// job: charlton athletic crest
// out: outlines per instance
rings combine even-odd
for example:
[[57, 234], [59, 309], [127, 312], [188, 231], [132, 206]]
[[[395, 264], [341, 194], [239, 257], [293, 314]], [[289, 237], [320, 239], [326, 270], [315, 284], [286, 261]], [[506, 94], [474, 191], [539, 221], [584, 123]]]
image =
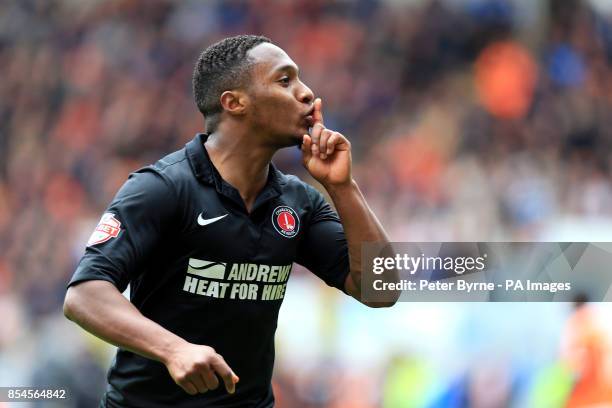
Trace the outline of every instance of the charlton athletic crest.
[[283, 236], [287, 238], [292, 238], [296, 236], [299, 230], [299, 218], [296, 212], [291, 208], [287, 206], [279, 206], [274, 209], [272, 216], [272, 223], [277, 232]]
[[87, 242], [87, 246], [91, 246], [105, 242], [112, 238], [116, 238], [121, 230], [121, 223], [116, 219], [114, 214], [110, 213], [105, 213], [102, 217], [94, 231]]

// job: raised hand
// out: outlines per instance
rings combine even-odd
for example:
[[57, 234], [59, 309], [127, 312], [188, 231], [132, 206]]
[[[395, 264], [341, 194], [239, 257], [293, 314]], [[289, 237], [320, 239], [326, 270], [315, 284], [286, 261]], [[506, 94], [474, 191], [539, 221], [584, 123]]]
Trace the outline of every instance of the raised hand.
[[315, 179], [325, 186], [329, 186], [347, 184], [351, 182], [351, 148], [350, 143], [341, 133], [326, 129], [323, 122], [322, 103], [321, 97], [314, 100], [314, 111], [313, 115], [314, 123], [311, 131], [311, 135], [304, 135], [301, 148], [303, 155], [303, 162], [304, 166]]

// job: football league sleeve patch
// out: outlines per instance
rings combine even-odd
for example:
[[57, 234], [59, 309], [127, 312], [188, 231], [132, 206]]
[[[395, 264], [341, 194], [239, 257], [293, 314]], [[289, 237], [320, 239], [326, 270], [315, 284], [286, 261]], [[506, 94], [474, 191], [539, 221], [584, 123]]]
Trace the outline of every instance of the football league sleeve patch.
[[116, 215], [110, 212], [106, 212], [108, 213], [104, 213], [98, 224], [91, 235], [87, 243], [87, 247], [94, 245], [100, 244], [105, 242], [113, 238], [117, 238], [121, 230], [121, 222], [117, 220]]

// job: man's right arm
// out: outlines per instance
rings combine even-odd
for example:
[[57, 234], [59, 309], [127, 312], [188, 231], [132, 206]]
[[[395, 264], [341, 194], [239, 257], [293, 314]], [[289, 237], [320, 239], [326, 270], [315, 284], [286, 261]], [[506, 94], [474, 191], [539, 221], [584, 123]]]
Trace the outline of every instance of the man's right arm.
[[175, 233], [170, 227], [175, 224], [178, 210], [176, 194], [170, 184], [157, 172], [146, 169], [131, 175], [119, 191], [90, 238], [85, 252], [68, 286], [64, 304], [64, 314], [89, 332], [114, 345], [165, 364], [173, 380], [191, 395], [216, 388], [219, 384], [217, 373], [225, 383], [228, 392], [233, 393], [238, 379], [222, 358], [211, 347], [189, 343], [142, 314], [121, 292], [146, 269], [143, 265], [155, 250], [163, 233]]
[[112, 283], [101, 280], [90, 280], [68, 288], [64, 303], [64, 313], [66, 317], [96, 336], [116, 346], [160, 362], [165, 365], [174, 381], [188, 393], [193, 395], [217, 388], [219, 384], [216, 373], [222, 378], [229, 393], [234, 393], [238, 378], [219, 354], [211, 347], [189, 343], [141, 314], [139, 310], [121, 294]]

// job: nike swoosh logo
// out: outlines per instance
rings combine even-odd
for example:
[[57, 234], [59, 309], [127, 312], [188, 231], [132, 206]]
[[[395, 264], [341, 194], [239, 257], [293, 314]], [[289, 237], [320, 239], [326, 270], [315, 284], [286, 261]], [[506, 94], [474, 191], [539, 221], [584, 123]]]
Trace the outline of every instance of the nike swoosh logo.
[[229, 214], [227, 214], [217, 217], [209, 219], [205, 219], [202, 217], [202, 213], [200, 213], [198, 217], [197, 222], [200, 226], [205, 226], [213, 223], [220, 220], [228, 215]]

